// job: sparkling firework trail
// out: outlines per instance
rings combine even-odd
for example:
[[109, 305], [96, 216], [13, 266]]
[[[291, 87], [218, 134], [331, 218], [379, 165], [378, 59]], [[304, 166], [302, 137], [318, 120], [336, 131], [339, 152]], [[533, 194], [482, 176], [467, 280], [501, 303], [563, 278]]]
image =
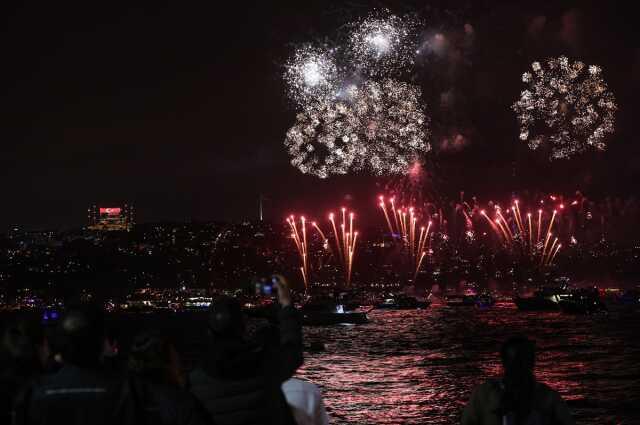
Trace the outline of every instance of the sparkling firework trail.
[[418, 273], [423, 260], [426, 255], [426, 252], [423, 251], [421, 254], [416, 266], [416, 268], [413, 279], [415, 283], [415, 281]]
[[353, 226], [355, 215], [352, 211], [348, 213], [349, 220], [347, 223], [347, 212], [346, 208], [341, 208], [341, 215], [342, 219], [339, 232], [335, 222], [334, 215], [331, 211], [329, 218], [334, 234], [337, 250], [341, 258], [345, 274], [345, 282], [347, 287], [350, 287], [353, 268], [353, 262], [355, 253], [358, 234], [358, 230], [354, 230]]
[[498, 230], [495, 224], [487, 214], [485, 210], [481, 210], [480, 213], [487, 221], [490, 226], [491, 226], [492, 230], [498, 234]]
[[[305, 287], [305, 291], [308, 291], [309, 287], [308, 274], [308, 254], [306, 232], [306, 220], [303, 215], [300, 219], [301, 232], [298, 231], [298, 226], [295, 219], [295, 216], [291, 215], [286, 220], [290, 227], [292, 232], [291, 235], [295, 243], [301, 258], [301, 265], [300, 269]], [[302, 233], [302, 238], [300, 237], [300, 233]]]
[[538, 212], [538, 216], [537, 235], [536, 244], [539, 243], [541, 235], [541, 231], [542, 215], [542, 209], [539, 209]]
[[340, 261], [344, 261], [344, 257], [342, 251], [340, 240], [336, 226], [334, 219], [334, 214], [330, 212], [329, 216], [329, 220], [332, 226], [335, 238], [337, 249], [339, 255]]
[[[355, 221], [355, 214], [343, 208], [341, 212], [342, 221], [339, 224], [340, 230], [338, 230], [333, 213], [329, 213], [329, 221], [335, 237], [336, 252], [338, 253], [338, 258], [344, 270], [345, 284], [350, 286], [353, 269], [353, 263], [356, 250], [358, 235], [358, 231], [354, 229]], [[298, 220], [293, 214], [285, 219], [289, 225], [291, 232], [291, 238], [293, 239], [301, 259], [301, 265], [300, 270], [305, 286], [305, 290], [309, 291], [309, 256], [308, 245], [307, 224], [310, 223], [315, 228], [322, 239], [323, 245], [325, 250], [332, 252], [331, 244], [319, 225], [316, 221], [308, 222], [306, 218], [302, 215]]]
[[566, 56], [548, 59], [546, 63], [532, 62], [532, 72], [525, 72], [522, 76], [522, 80], [528, 87], [521, 92], [520, 99], [513, 104], [512, 109], [516, 112], [520, 128], [520, 140], [528, 142], [530, 149], [535, 150], [544, 144], [550, 148], [550, 160], [568, 158], [584, 152], [590, 147], [600, 150], [606, 149], [605, 137], [614, 133], [615, 113], [617, 109], [614, 96], [603, 79], [601, 67], [595, 65], [587, 66], [580, 61], [570, 62]]
[[550, 233], [557, 213], [557, 210], [553, 210], [552, 218], [551, 219], [547, 230], [547, 234], [549, 234]]
[[508, 242], [510, 239], [508, 234], [504, 227], [501, 223], [501, 219], [500, 218], [496, 218], [495, 221], [501, 231], [504, 236], [505, 242]]
[[394, 197], [392, 197], [391, 199], [390, 197], [391, 210], [393, 213], [394, 219], [396, 226], [397, 229], [399, 229], [399, 225], [395, 211], [396, 211], [394, 201]]
[[532, 229], [531, 213], [527, 213], [528, 224], [528, 228], [529, 232], [528, 231], [529, 239], [529, 244], [530, 250], [532, 253], [533, 249]]
[[541, 255], [541, 264], [543, 264], [546, 253], [546, 251], [548, 244], [549, 241], [552, 236], [552, 232], [548, 232], [545, 238], [545, 239]]
[[549, 261], [549, 264], [553, 263], [553, 261], [558, 252], [562, 246], [562, 244], [558, 244], [556, 248]]
[[553, 242], [549, 250], [547, 258], [547, 266], [549, 263], [549, 261], [553, 253], [557, 243], [558, 243], [558, 237], [556, 237]]
[[[498, 207], [497, 212], [497, 214], [499, 218], [498, 220], [498, 224], [506, 229], [506, 233], [508, 234], [508, 239], [512, 240], [513, 238], [513, 233], [512, 233], [509, 225], [505, 218], [503, 216], [500, 209]], [[501, 224], [504, 223], [504, 226]]]
[[386, 208], [386, 204], [384, 200], [384, 196], [379, 196], [380, 201], [379, 206], [380, 206], [382, 210], [385, 217], [385, 219], [389, 229], [389, 231], [392, 235], [394, 232], [394, 230], [392, 225]]
[[525, 232], [523, 227], [521, 215], [519, 207], [519, 201], [515, 199], [513, 208], [512, 209], [514, 212], [518, 227], [522, 235], [523, 234], [526, 233]]
[[404, 248], [414, 268], [414, 280], [418, 273], [424, 256], [426, 253], [425, 249], [432, 223], [433, 222], [429, 221], [427, 227], [421, 226], [419, 234], [417, 233], [418, 223], [418, 219], [414, 207], [395, 209], [394, 199], [390, 198], [391, 210], [394, 214], [394, 219], [396, 224], [395, 228], [389, 220], [384, 196], [379, 196], [379, 205], [384, 215], [391, 234], [400, 234]]
[[[492, 229], [497, 238], [505, 247], [513, 252], [518, 252], [528, 255], [532, 259], [537, 258], [537, 263], [540, 267], [552, 264], [554, 256], [560, 241], [559, 236], [552, 240], [552, 231], [557, 222], [558, 210], [554, 210], [548, 222], [543, 219], [543, 210], [539, 208], [536, 221], [530, 211], [526, 214], [527, 222], [525, 227], [520, 208], [519, 201], [515, 200], [511, 207], [504, 211], [513, 213], [513, 218], [510, 223], [502, 213], [501, 208], [496, 204], [495, 209], [495, 216], [491, 219], [484, 209], [480, 210], [480, 215], [483, 216]], [[542, 235], [543, 222], [546, 227], [546, 233]], [[563, 209], [565, 205], [560, 204], [559, 208]], [[534, 237], [534, 229], [538, 230]]]
[[330, 250], [329, 246], [329, 242], [324, 233], [318, 225], [316, 221], [312, 222], [312, 226], [316, 229], [321, 237], [323, 242], [323, 247], [324, 245], [325, 249]]

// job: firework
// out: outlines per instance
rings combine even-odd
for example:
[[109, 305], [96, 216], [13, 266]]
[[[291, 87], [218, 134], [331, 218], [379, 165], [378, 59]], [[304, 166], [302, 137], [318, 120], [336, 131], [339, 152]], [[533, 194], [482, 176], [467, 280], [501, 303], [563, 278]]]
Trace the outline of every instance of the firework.
[[[556, 237], [553, 242], [548, 252], [548, 254], [546, 260], [546, 264], [549, 264], [549, 262], [554, 252], [555, 252], [554, 249], [556, 246], [558, 242], [558, 238]], [[543, 256], [543, 261], [545, 260]]]
[[302, 173], [314, 175], [321, 178], [326, 178], [332, 175], [348, 173], [358, 166], [353, 165], [357, 158], [361, 158], [363, 146], [359, 139], [361, 127], [359, 119], [350, 106], [340, 102], [317, 102], [304, 111], [298, 114], [296, 124], [287, 131], [285, 143], [291, 157], [291, 164], [299, 169]]
[[361, 140], [364, 146], [365, 158], [365, 165], [374, 175], [408, 174], [412, 166], [420, 156], [430, 151], [431, 147], [427, 140], [429, 135], [428, 122], [422, 103], [420, 87], [391, 79], [386, 79], [381, 83], [370, 81], [364, 83], [354, 95], [353, 107], [360, 119], [362, 134]]
[[527, 87], [512, 107], [516, 113], [520, 127], [520, 139], [527, 142], [532, 151], [544, 144], [550, 148], [550, 159], [569, 158], [576, 154], [583, 153], [590, 147], [603, 151], [606, 147], [605, 138], [614, 132], [614, 118], [617, 108], [614, 96], [603, 79], [601, 67], [593, 65], [588, 67], [583, 63], [578, 61], [571, 63], [566, 57], [550, 58], [545, 65], [537, 61], [532, 64], [532, 72], [525, 72], [521, 78]]
[[291, 237], [295, 243], [301, 258], [301, 265], [300, 269], [305, 287], [305, 291], [308, 291], [309, 286], [309, 262], [306, 229], [306, 220], [304, 216], [300, 217], [300, 231], [298, 230], [298, 226], [294, 215], [290, 215], [286, 220], [292, 230]]
[[553, 261], [558, 252], [562, 246], [562, 244], [558, 244], [556, 247], [555, 251], [554, 251], [549, 260], [548, 263], [549, 264], [553, 263]]
[[341, 216], [342, 220], [339, 226], [340, 231], [336, 225], [334, 213], [329, 213], [329, 218], [334, 234], [336, 246], [344, 269], [346, 287], [350, 286], [353, 267], [353, 263], [356, 247], [358, 232], [353, 230], [353, 226], [355, 215], [352, 211], [348, 215], [349, 219], [347, 223], [347, 210], [343, 207], [341, 210]]
[[[391, 209], [387, 210], [387, 203], [384, 196], [379, 196], [379, 206], [382, 211], [390, 233], [400, 235], [404, 246], [404, 251], [408, 255], [410, 262], [414, 268], [414, 281], [419, 271], [426, 252], [426, 245], [428, 240], [432, 222], [429, 220], [427, 226], [420, 226], [419, 234], [417, 231], [419, 220], [413, 207], [395, 209], [394, 198], [390, 198]], [[394, 216], [394, 222], [389, 217], [389, 210]]]
[[387, 10], [380, 13], [374, 13], [358, 22], [351, 24], [352, 31], [349, 36], [348, 45], [348, 53], [350, 61], [355, 64], [359, 71], [373, 77], [384, 76], [401, 72], [414, 63], [419, 32], [421, 24], [419, 20], [409, 16], [400, 17], [390, 14]]
[[380, 182], [381, 190], [397, 199], [399, 203], [406, 205], [412, 205], [421, 210], [428, 210], [434, 204], [430, 203], [439, 196], [428, 183], [430, 174], [426, 168], [426, 158], [421, 158], [411, 163], [406, 174], [402, 174], [390, 175]]
[[381, 83], [370, 81], [353, 90], [347, 101], [316, 102], [298, 115], [296, 124], [287, 131], [285, 142], [291, 156], [291, 163], [302, 172], [324, 178], [332, 175], [367, 170], [376, 175], [408, 174], [411, 166], [420, 156], [429, 151], [431, 147], [428, 141], [428, 122], [420, 100], [420, 89], [410, 84], [388, 79]]
[[399, 17], [386, 12], [373, 14], [358, 22], [348, 25], [349, 33], [346, 43], [332, 48], [306, 45], [297, 49], [285, 67], [284, 77], [290, 98], [300, 107], [296, 122], [286, 133], [285, 143], [291, 158], [291, 164], [304, 173], [326, 178], [332, 175], [366, 171], [376, 175], [389, 175], [408, 174], [412, 165], [420, 162], [422, 156], [430, 150], [428, 120], [418, 86], [388, 78], [413, 61], [419, 25], [419, 20], [409, 17]]
[[338, 92], [340, 79], [338, 70], [332, 50], [308, 46], [305, 46], [296, 50], [293, 56], [285, 66], [284, 78], [287, 85], [290, 98], [299, 105], [302, 109], [306, 109], [312, 103], [318, 101], [327, 101], [335, 98]]
[[[484, 217], [503, 247], [512, 252], [529, 257], [531, 261], [541, 267], [548, 266], [552, 263], [558, 250], [561, 245], [559, 237], [552, 238], [554, 226], [558, 227], [559, 222], [556, 218], [560, 212], [554, 209], [551, 214], [543, 215], [543, 210], [539, 208], [537, 216], [527, 211], [525, 225], [518, 200], [514, 200], [510, 208], [503, 211], [498, 204], [494, 206], [494, 218], [490, 217], [484, 209], [480, 210], [480, 215]], [[565, 207], [561, 203], [560, 211]], [[542, 235], [543, 227], [547, 229]], [[504, 212], [509, 213], [506, 218]]]
[[320, 236], [323, 243], [323, 248], [328, 251], [330, 252], [330, 248], [329, 241], [320, 227], [318, 225], [316, 221], [312, 222], [312, 226], [317, 230]]

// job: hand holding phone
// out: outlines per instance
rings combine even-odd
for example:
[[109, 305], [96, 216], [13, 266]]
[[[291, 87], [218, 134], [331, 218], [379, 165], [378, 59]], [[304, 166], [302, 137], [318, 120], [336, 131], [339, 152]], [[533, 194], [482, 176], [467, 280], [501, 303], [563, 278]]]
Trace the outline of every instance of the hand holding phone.
[[275, 281], [273, 278], [262, 278], [257, 282], [256, 287], [256, 293], [263, 296], [272, 296], [276, 290]]
[[291, 294], [290, 289], [286, 280], [283, 275], [272, 275], [272, 280], [277, 290], [278, 301], [282, 307], [286, 307], [292, 305]]

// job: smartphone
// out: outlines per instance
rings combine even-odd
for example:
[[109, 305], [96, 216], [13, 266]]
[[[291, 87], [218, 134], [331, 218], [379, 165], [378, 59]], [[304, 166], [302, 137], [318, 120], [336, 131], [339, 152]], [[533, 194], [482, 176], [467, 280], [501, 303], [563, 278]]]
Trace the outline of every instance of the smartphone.
[[51, 309], [47, 309], [43, 312], [42, 317], [42, 322], [43, 324], [54, 323], [59, 319], [60, 314], [55, 310]]
[[256, 285], [256, 292], [260, 295], [266, 296], [270, 296], [275, 295], [276, 290], [276, 285], [279, 280], [275, 277], [271, 277], [267, 278], [261, 278]]

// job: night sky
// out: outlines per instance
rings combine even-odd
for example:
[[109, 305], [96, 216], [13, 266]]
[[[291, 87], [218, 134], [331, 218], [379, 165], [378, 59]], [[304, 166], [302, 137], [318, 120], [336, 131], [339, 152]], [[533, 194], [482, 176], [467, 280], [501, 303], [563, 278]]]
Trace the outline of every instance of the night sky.
[[[138, 221], [181, 220], [236, 220], [256, 217], [258, 193], [267, 195], [266, 216], [275, 219], [291, 211], [322, 211], [350, 200], [355, 208], [372, 208], [382, 180], [362, 175], [322, 180], [304, 176], [291, 166], [282, 143], [287, 128], [295, 121], [295, 111], [283, 94], [282, 67], [294, 44], [336, 33], [347, 21], [367, 13], [375, 2], [297, 1], [284, 8], [285, 2], [208, 2], [208, 6], [188, 6], [186, 2], [137, 6], [129, 2], [50, 2], [1, 5], [4, 30], [2, 40], [2, 129], [0, 151], [3, 207], [0, 211], [0, 234], [14, 223], [33, 228], [65, 228], [85, 225], [87, 207], [95, 203], [106, 206], [134, 203]], [[609, 194], [634, 195], [640, 175], [640, 153], [635, 132], [640, 88], [640, 48], [635, 14], [620, 2], [500, 1], [376, 2], [398, 13], [418, 10], [426, 20], [425, 37], [441, 32], [450, 42], [447, 52], [425, 58], [416, 77], [434, 121], [431, 189], [452, 197], [461, 188], [484, 200], [524, 189], [573, 191], [578, 188], [595, 197]], [[518, 140], [515, 116], [509, 108], [522, 88], [520, 77], [532, 61], [562, 54], [604, 67], [604, 76], [618, 102], [617, 130], [605, 153], [585, 155], [575, 160], [550, 163]], [[461, 42], [466, 23], [473, 32], [472, 44]]]

